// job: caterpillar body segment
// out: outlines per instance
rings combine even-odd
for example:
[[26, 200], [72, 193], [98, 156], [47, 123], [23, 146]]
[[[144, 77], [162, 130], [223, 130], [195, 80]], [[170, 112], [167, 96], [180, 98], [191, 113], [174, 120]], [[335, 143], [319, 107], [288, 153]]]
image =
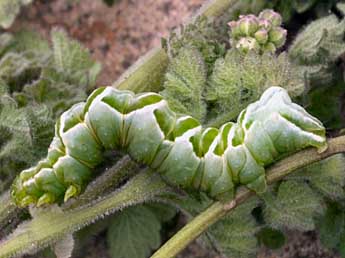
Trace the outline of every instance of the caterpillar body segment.
[[124, 149], [135, 161], [145, 164], [158, 172], [170, 183], [185, 188], [190, 188], [206, 192], [211, 197], [217, 199], [232, 199], [237, 185], [244, 185], [256, 192], [260, 193], [266, 191], [265, 167], [282, 156], [309, 146], [325, 149], [325, 129], [319, 121], [310, 115], [301, 107], [293, 103], [284, 89], [277, 87], [272, 87], [265, 91], [260, 100], [248, 106], [239, 116], [237, 123], [228, 122], [220, 128], [203, 128], [197, 120], [189, 116], [178, 117], [169, 107], [167, 103], [158, 93], [147, 93], [136, 95], [129, 91], [120, 91], [110, 87], [96, 89], [85, 103], [76, 104], [62, 115], [56, 125], [56, 134], [49, 148], [47, 157], [35, 166], [21, 172], [13, 184], [12, 197], [19, 207], [31, 204], [40, 205], [64, 201], [81, 193], [93, 176], [94, 168], [102, 163], [105, 150]]

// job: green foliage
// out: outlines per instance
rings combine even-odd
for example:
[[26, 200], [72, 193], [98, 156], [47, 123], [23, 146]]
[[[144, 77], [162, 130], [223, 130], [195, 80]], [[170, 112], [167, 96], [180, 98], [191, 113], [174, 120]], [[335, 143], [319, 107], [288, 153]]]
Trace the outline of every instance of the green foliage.
[[345, 158], [343, 154], [338, 154], [300, 170], [287, 178], [292, 179], [301, 182], [307, 182], [315, 189], [320, 193], [326, 197], [335, 201], [344, 200], [345, 196], [344, 185], [345, 187]]
[[0, 25], [1, 27], [6, 29], [10, 27], [19, 13], [20, 9], [22, 6], [30, 4], [33, 0], [1, 0], [0, 3]]
[[0, 35], [3, 40], [0, 49], [0, 132], [1, 136], [0, 163], [0, 192], [4, 190], [20, 170], [31, 165], [45, 154], [54, 133], [54, 124], [56, 117], [73, 104], [85, 99], [87, 89], [94, 86], [96, 77], [99, 71], [99, 65], [92, 61], [87, 50], [81, 47], [79, 43], [70, 39], [61, 31], [53, 30], [52, 35], [52, 47], [37, 34], [25, 31], [12, 35], [5, 33]]
[[248, 201], [244, 204], [236, 208], [233, 212], [222, 219], [209, 229], [209, 233], [215, 242], [215, 246], [224, 254], [228, 257], [237, 258], [256, 257], [256, 254], [258, 246], [258, 242], [255, 234], [259, 231], [259, 227], [255, 219], [251, 214], [252, 210], [258, 205], [258, 200], [255, 196]]
[[330, 249], [336, 249], [343, 255], [345, 255], [344, 249], [345, 231], [345, 215], [344, 208], [339, 206], [334, 203], [330, 203], [327, 208], [325, 215], [319, 219], [319, 224], [320, 240], [324, 246]]
[[335, 62], [345, 51], [345, 44], [344, 40], [345, 30], [345, 19], [339, 21], [335, 15], [331, 15], [315, 20], [306, 27], [299, 33], [289, 49], [289, 57], [303, 72], [306, 79], [313, 84], [326, 84], [332, 81], [336, 75], [335, 70], [337, 70]]
[[264, 214], [264, 218], [268, 225], [276, 229], [282, 229], [286, 228], [290, 229], [307, 230], [313, 230], [315, 227], [314, 218], [318, 213], [322, 213], [322, 204], [319, 195], [317, 194], [305, 183], [293, 181], [283, 181], [280, 185], [276, 195], [270, 192], [263, 194], [262, 197], [265, 201]]
[[272, 85], [281, 86], [288, 90], [290, 96], [296, 96], [302, 93], [304, 89], [303, 83], [299, 80], [296, 72], [289, 62], [287, 56], [284, 52], [277, 57], [275, 55], [267, 53], [259, 55], [254, 52], [250, 52], [247, 54], [243, 54], [234, 49], [230, 49], [225, 58], [221, 58], [216, 61], [214, 70], [208, 81], [205, 97], [211, 103], [213, 107], [210, 111], [209, 116], [209, 120], [217, 120], [213, 117], [218, 117], [217, 124], [225, 121], [234, 120], [238, 115], [240, 111], [251, 103], [259, 98], [263, 91]]
[[172, 109], [179, 113], [185, 114], [189, 114], [200, 120], [205, 118], [206, 110], [206, 105], [203, 99], [203, 91], [206, 83], [207, 69], [201, 54], [198, 50], [192, 47], [182, 47], [176, 57], [172, 58], [165, 76], [164, 89], [161, 93], [167, 100]]
[[264, 228], [259, 231], [258, 236], [259, 241], [267, 247], [271, 249], [278, 249], [282, 247], [285, 243], [285, 239], [286, 240], [284, 235], [281, 231], [267, 227]]
[[152, 204], [148, 205], [140, 205], [128, 208], [117, 214], [112, 221], [107, 232], [107, 238], [111, 257], [118, 258], [143, 258], [148, 257], [152, 250], [158, 248], [161, 243], [161, 235], [162, 223], [171, 219], [176, 213], [175, 209], [169, 207], [169, 206], [158, 204]]
[[309, 112], [320, 119], [326, 127], [326, 128], [331, 130], [340, 129], [345, 127], [345, 119], [342, 113], [342, 101], [345, 94], [345, 85], [343, 81], [339, 81], [339, 82], [328, 85], [321, 87], [317, 87], [311, 90], [307, 97], [307, 104], [306, 102], [308, 112]]
[[54, 59], [53, 57], [54, 67], [58, 73], [62, 74], [68, 78], [71, 83], [75, 84], [88, 86], [89, 84], [94, 85], [96, 77], [99, 72], [101, 68], [99, 63], [94, 62], [90, 57], [89, 52], [79, 44], [79, 42], [73, 40], [67, 40], [67, 36], [65, 32], [60, 30], [54, 30], [52, 33], [53, 53]]
[[208, 68], [208, 72], [212, 71], [213, 63], [214, 65], [215, 60], [224, 55], [225, 51], [225, 42], [227, 42], [227, 36], [221, 34], [217, 31], [216, 24], [211, 20], [203, 16], [199, 16], [194, 23], [189, 24], [186, 26], [181, 26], [179, 33], [173, 32], [168, 39], [164, 46], [167, 50], [170, 57], [175, 57], [180, 53], [181, 48], [192, 47], [196, 49], [201, 53], [204, 60]]
[[283, 18], [284, 23], [288, 23], [291, 19], [297, 13], [302, 14], [308, 11], [314, 12], [318, 15], [327, 14], [331, 8], [338, 0], [330, 0], [326, 1], [320, 0], [306, 0], [302, 1], [298, 0], [292, 0], [288, 1], [284, 0], [274, 0], [270, 1], [264, 0], [242, 0], [236, 2], [231, 8], [230, 13], [231, 17], [227, 20], [230, 20], [237, 17], [242, 14], [247, 14], [251, 13], [258, 14], [261, 10], [266, 9], [273, 9], [281, 14]]

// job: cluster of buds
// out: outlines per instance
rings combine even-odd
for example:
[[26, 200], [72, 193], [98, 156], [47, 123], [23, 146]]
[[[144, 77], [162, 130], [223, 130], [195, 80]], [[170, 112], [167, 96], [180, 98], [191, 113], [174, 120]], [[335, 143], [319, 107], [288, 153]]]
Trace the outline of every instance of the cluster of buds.
[[232, 21], [228, 23], [231, 29], [231, 37], [230, 42], [232, 46], [246, 53], [250, 50], [255, 50], [261, 52], [275, 52], [277, 48], [283, 46], [286, 40], [287, 31], [281, 27], [282, 22], [282, 18], [280, 14], [268, 9], [264, 10], [257, 16], [251, 14], [247, 15], [241, 15], [239, 21]]

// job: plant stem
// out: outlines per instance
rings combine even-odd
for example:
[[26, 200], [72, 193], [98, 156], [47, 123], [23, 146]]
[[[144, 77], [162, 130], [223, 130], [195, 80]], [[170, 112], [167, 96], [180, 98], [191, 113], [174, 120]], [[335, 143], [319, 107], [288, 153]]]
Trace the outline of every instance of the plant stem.
[[[92, 202], [92, 201], [104, 196], [106, 192], [109, 192], [110, 188], [114, 189], [120, 185], [125, 180], [139, 173], [140, 173], [139, 165], [132, 160], [128, 155], [127, 155], [122, 158], [113, 166], [108, 169], [88, 185], [88, 186], [84, 193], [77, 198], [76, 199], [72, 199], [61, 207], [64, 211], [79, 207]], [[20, 209], [12, 202], [9, 191], [6, 191], [0, 198], [0, 240], [9, 230], [7, 229], [13, 229], [19, 222], [19, 213], [26, 210]]]
[[159, 176], [146, 172], [138, 175], [133, 178], [123, 187], [117, 191], [110, 194], [101, 200], [95, 201], [91, 204], [71, 210], [65, 212], [51, 208], [39, 213], [31, 220], [21, 225], [0, 244], [0, 256], [1, 258], [24, 254], [41, 249], [57, 241], [66, 234], [72, 233], [104, 216], [104, 214], [109, 214], [128, 206], [144, 202], [150, 200], [155, 196], [170, 189]]
[[19, 216], [17, 216], [19, 212], [19, 210], [16, 206], [12, 201], [11, 198], [9, 190], [0, 196], [0, 239], [11, 230], [19, 223]]
[[[236, 197], [229, 203], [215, 202], [207, 209], [192, 220], [171, 238], [155, 253], [150, 258], [167, 258], [174, 257], [193, 241], [209, 227], [245, 201], [254, 194], [246, 188], [242, 187], [237, 192]], [[328, 140], [328, 149], [320, 154], [315, 148], [308, 148], [281, 160], [268, 168], [266, 173], [267, 179], [267, 183], [271, 184], [281, 179], [287, 175], [298, 169], [316, 162], [338, 153], [342, 153], [345, 152], [345, 135]]]
[[105, 193], [111, 189], [115, 189], [123, 182], [127, 179], [132, 177], [140, 172], [139, 165], [135, 162], [127, 155], [122, 158], [113, 166], [108, 169], [105, 169], [105, 172], [103, 173], [88, 185], [84, 193], [77, 198], [73, 199], [62, 206], [62, 209], [66, 211], [67, 210], [75, 208], [80, 207], [95, 200], [100, 197], [105, 195]]

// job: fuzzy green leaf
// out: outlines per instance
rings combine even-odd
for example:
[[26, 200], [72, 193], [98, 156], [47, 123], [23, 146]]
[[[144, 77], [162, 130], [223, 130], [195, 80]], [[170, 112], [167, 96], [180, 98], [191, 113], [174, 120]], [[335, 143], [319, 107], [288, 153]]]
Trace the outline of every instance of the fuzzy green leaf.
[[170, 220], [176, 215], [177, 211], [177, 209], [176, 208], [166, 204], [158, 203], [148, 203], [150, 204], [146, 204], [145, 207], [148, 207], [156, 216], [161, 222], [166, 222]]
[[189, 47], [181, 48], [178, 55], [172, 59], [169, 65], [164, 85], [164, 89], [161, 93], [167, 100], [171, 108], [177, 112], [185, 114], [189, 114], [200, 120], [203, 120], [206, 113], [206, 106], [203, 100], [203, 92], [206, 82], [206, 66], [200, 53], [197, 49]]
[[334, 70], [336, 69], [335, 62], [345, 51], [345, 44], [344, 40], [345, 28], [345, 19], [339, 21], [335, 15], [330, 15], [325, 17], [315, 20], [300, 32], [289, 49], [289, 58], [295, 63], [300, 66], [300, 70], [304, 73], [307, 79], [318, 84], [327, 84], [334, 78]]
[[157, 217], [152, 211], [152, 210], [144, 206], [137, 206], [133, 207], [129, 207], [118, 214], [113, 220], [110, 226], [107, 234], [107, 238], [110, 249], [110, 255], [115, 258], [143, 258], [148, 257], [152, 250], [158, 248], [161, 242], [160, 236], [161, 224], [160, 220]]
[[[45, 154], [54, 132], [54, 124], [56, 117], [75, 103], [85, 100], [87, 88], [95, 85], [95, 80], [99, 70], [98, 64], [92, 61], [88, 52], [75, 41], [70, 39], [62, 32], [51, 32], [56, 42], [52, 50], [49, 46], [48, 41], [42, 39], [37, 33], [23, 31], [13, 35], [7, 34], [0, 34], [5, 37], [0, 48], [0, 102], [0, 130], [1, 134], [0, 147], [0, 191], [4, 190], [19, 171], [30, 166]], [[56, 62], [54, 52], [61, 52], [60, 63]], [[62, 64], [65, 69], [61, 70]]]
[[243, 54], [235, 49], [230, 49], [225, 58], [221, 58], [216, 61], [214, 70], [209, 79], [206, 94], [206, 99], [215, 106], [210, 112], [209, 116], [212, 124], [214, 123], [217, 125], [236, 118], [241, 111], [251, 103], [257, 100], [265, 90], [273, 85], [283, 87], [288, 90], [289, 94], [292, 96], [300, 95], [304, 89], [304, 85], [298, 78], [297, 73], [290, 64], [285, 53], [280, 54], [278, 57], [268, 53], [261, 55], [251, 52], [247, 54]]
[[0, 3], [0, 26], [6, 29], [10, 27], [14, 21], [20, 10], [21, 6], [26, 5], [32, 2], [32, 0], [1, 0]]
[[342, 113], [342, 99], [345, 93], [345, 86], [344, 82], [340, 82], [333, 84], [322, 87], [318, 87], [314, 89], [308, 94], [307, 107], [307, 111], [321, 120], [327, 129], [340, 129], [345, 127], [345, 119]]
[[180, 53], [181, 49], [187, 47], [191, 47], [198, 50], [201, 54], [203, 59], [205, 62], [208, 74], [212, 71], [214, 63], [217, 59], [225, 54], [225, 43], [228, 38], [227, 31], [220, 33], [219, 28], [220, 26], [216, 23], [204, 16], [199, 16], [194, 22], [182, 27], [180, 33], [172, 33], [169, 38], [166, 45], [168, 52], [169, 56], [176, 57]]
[[327, 197], [334, 200], [341, 200], [345, 199], [345, 193], [344, 189], [345, 183], [345, 158], [343, 154], [338, 154], [321, 161], [313, 164], [309, 166], [298, 171], [289, 177], [291, 179], [297, 180], [301, 182], [308, 181], [312, 187], [316, 189], [321, 193]]
[[281, 229], [285, 228], [303, 230], [313, 230], [315, 227], [314, 218], [316, 214], [322, 212], [322, 207], [320, 197], [305, 183], [301, 183], [294, 181], [287, 181], [280, 184], [276, 197], [270, 191], [262, 195], [265, 202], [264, 213], [264, 218], [268, 225], [272, 227], [272, 228]]
[[77, 83], [82, 85], [95, 84], [95, 78], [94, 74], [98, 73], [100, 69], [100, 65], [96, 63], [90, 58], [90, 54], [88, 50], [80, 45], [80, 43], [74, 40], [69, 40], [65, 32], [61, 30], [56, 29], [51, 32], [53, 47], [53, 54], [54, 58], [53, 60], [57, 71], [63, 74], [67, 74], [72, 80], [72, 82]]
[[274, 229], [266, 227], [261, 230], [260, 231], [258, 234], [259, 241], [265, 245], [267, 247], [271, 249], [278, 249], [282, 247], [285, 243], [285, 237], [283, 233], [281, 231]]
[[334, 204], [330, 204], [327, 209], [325, 215], [319, 220], [320, 226], [319, 224], [320, 239], [323, 245], [331, 249], [337, 248], [339, 246], [343, 245], [343, 241], [342, 243], [341, 240], [345, 235], [345, 214], [343, 210], [338, 207]]
[[213, 226], [210, 228], [209, 233], [214, 240], [216, 248], [224, 254], [229, 257], [235, 258], [239, 258], [256, 257], [255, 253], [256, 254], [258, 246], [258, 242], [256, 236], [257, 231], [258, 233], [259, 227], [254, 218], [251, 214], [252, 210], [258, 205], [258, 199], [255, 197], [238, 207], [231, 213], [219, 221]]

